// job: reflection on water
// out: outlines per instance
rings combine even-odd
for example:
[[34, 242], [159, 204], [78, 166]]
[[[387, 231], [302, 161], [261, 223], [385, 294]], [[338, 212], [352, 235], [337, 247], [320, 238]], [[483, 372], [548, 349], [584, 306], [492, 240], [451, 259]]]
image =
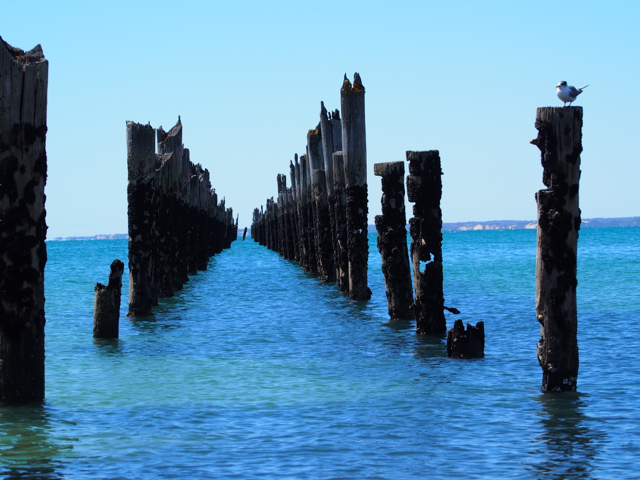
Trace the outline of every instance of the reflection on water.
[[593, 462], [598, 452], [598, 445], [603, 441], [605, 434], [601, 432], [592, 430], [588, 425], [589, 419], [583, 412], [586, 407], [587, 395], [576, 392], [564, 392], [560, 394], [547, 394], [537, 397], [541, 407], [539, 418], [543, 430], [541, 435], [536, 438], [539, 449], [535, 452], [542, 458], [538, 458], [535, 464], [531, 465], [539, 478], [564, 479], [568, 478], [585, 479], [592, 478], [593, 468]]
[[47, 480], [60, 479], [62, 466], [60, 458], [64, 449], [52, 441], [50, 433], [51, 428], [50, 415], [47, 407], [43, 405], [35, 405], [33, 406], [0, 406], [0, 472], [2, 478], [11, 479], [26, 478]]

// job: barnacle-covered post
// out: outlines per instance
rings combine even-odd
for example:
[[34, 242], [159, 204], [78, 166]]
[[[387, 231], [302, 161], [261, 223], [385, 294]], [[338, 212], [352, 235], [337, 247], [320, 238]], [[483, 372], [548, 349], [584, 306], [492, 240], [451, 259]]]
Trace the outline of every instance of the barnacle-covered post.
[[39, 44], [28, 53], [10, 46], [0, 36], [0, 289], [1, 293], [0, 310], [0, 401], [21, 403], [43, 401], [45, 391], [45, 318], [44, 273], [47, 257], [45, 241], [46, 233], [44, 188], [47, 174], [47, 162], [46, 151], [48, 63]]
[[415, 295], [414, 310], [417, 332], [422, 334], [443, 335], [446, 331], [446, 323], [444, 315], [442, 247], [442, 225], [440, 204], [442, 192], [442, 175], [440, 158], [437, 150], [429, 151], [406, 151], [406, 157], [409, 163], [409, 175], [407, 179], [407, 191], [409, 201], [414, 203], [413, 216], [410, 220], [411, 250]]
[[347, 230], [349, 277], [349, 295], [351, 300], [368, 300], [371, 296], [371, 291], [368, 286], [367, 272], [368, 266], [368, 226], [367, 219], [368, 209], [367, 176], [366, 129], [365, 120], [365, 104], [364, 100], [365, 90], [358, 73], [355, 72], [353, 86], [345, 75], [341, 92], [342, 132], [342, 142], [344, 161], [347, 199]]
[[335, 256], [336, 276], [337, 285], [342, 292], [349, 292], [349, 286], [348, 254], [347, 235], [346, 204], [346, 193], [343, 155], [342, 151], [337, 151], [332, 154], [332, 158], [334, 177], [334, 192], [335, 196], [334, 211], [334, 227], [336, 231], [336, 252]]
[[107, 286], [99, 283], [95, 286], [93, 338], [119, 338], [119, 323], [121, 299], [122, 276], [124, 271], [124, 263], [119, 260], [114, 260], [110, 267], [110, 272]]
[[582, 151], [582, 132], [583, 112], [582, 107], [545, 107], [537, 109], [535, 126], [538, 131], [538, 137], [530, 142], [540, 148], [543, 171], [543, 183], [548, 188], [536, 192], [538, 211], [536, 270], [536, 314], [541, 326], [541, 338], [537, 346], [537, 357], [543, 371], [542, 392], [576, 391], [579, 361], [577, 335], [576, 289], [577, 285], [577, 251], [578, 233], [581, 222], [579, 203], [580, 155]]
[[382, 177], [382, 215], [375, 216], [375, 223], [377, 231], [377, 246], [382, 258], [382, 270], [384, 276], [389, 315], [392, 320], [403, 319], [414, 319], [414, 314], [412, 309], [413, 297], [409, 259], [407, 244], [406, 218], [404, 198], [405, 191], [404, 184], [404, 162], [398, 162], [380, 163], [374, 164], [374, 175]]
[[484, 342], [485, 338], [484, 331], [484, 322], [480, 321], [474, 326], [468, 323], [466, 331], [462, 319], [455, 320], [453, 328], [447, 332], [447, 341], [446, 346], [448, 358], [458, 358], [463, 359], [480, 358], [484, 358]]

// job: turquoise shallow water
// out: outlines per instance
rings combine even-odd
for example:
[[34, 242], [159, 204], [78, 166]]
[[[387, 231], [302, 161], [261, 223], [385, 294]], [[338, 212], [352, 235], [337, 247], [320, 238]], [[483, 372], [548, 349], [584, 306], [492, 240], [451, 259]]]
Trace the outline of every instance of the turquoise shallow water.
[[0, 473], [6, 478], [334, 478], [636, 478], [640, 460], [640, 363], [637, 358], [640, 345], [640, 228], [582, 229], [579, 246], [579, 341], [581, 362], [577, 394], [543, 395], [538, 391], [542, 375], [534, 354], [540, 331], [534, 314], [535, 231], [445, 232], [444, 245], [446, 304], [463, 312], [447, 318], [449, 328], [457, 317], [469, 322], [486, 321], [486, 358], [468, 361], [447, 359], [443, 339], [416, 336], [412, 324], [388, 325], [382, 274], [374, 235], [370, 236], [370, 285], [374, 295], [369, 303], [354, 302], [249, 239], [211, 259], [208, 270], [193, 277], [184, 290], [158, 307], [155, 317], [131, 321], [125, 317], [127, 283], [124, 287], [119, 341], [92, 340], [93, 285], [106, 281], [112, 259], [127, 260], [127, 241], [48, 242], [49, 260], [46, 271], [47, 399], [43, 406], [0, 407]]

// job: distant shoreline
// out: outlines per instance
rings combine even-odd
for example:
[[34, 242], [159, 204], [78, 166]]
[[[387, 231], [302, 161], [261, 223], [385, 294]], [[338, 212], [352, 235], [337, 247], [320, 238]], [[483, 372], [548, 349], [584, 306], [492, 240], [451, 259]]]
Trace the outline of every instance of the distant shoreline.
[[[495, 221], [443, 223], [442, 231], [468, 231], [491, 230], [507, 230], [536, 229], [537, 221], [503, 220], [497, 220]], [[581, 228], [620, 227], [625, 227], [640, 226], [640, 217], [622, 217], [618, 218], [595, 218], [582, 220]], [[58, 241], [71, 241], [128, 239], [128, 234], [100, 234], [102, 235], [86, 236], [56, 237], [49, 240]], [[368, 231], [371, 233], [376, 233], [375, 225], [369, 225]], [[238, 229], [238, 236], [242, 236], [243, 229]], [[250, 227], [247, 234], [250, 235]]]

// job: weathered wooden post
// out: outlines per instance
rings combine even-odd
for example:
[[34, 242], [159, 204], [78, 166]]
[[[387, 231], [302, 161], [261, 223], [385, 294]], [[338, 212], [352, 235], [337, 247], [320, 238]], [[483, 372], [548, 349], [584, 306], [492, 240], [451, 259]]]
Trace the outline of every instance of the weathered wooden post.
[[114, 260], [110, 267], [110, 273], [107, 286], [99, 283], [95, 286], [93, 338], [119, 338], [119, 316], [121, 301], [122, 277], [124, 270], [124, 263], [119, 260]]
[[245, 227], [243, 232], [242, 241], [246, 241], [245, 240], [247, 233], [248, 229], [245, 225]]
[[417, 152], [407, 150], [406, 155], [409, 164], [409, 175], [407, 179], [407, 191], [409, 201], [414, 203], [413, 216], [410, 220], [411, 250], [415, 293], [414, 312], [416, 321], [417, 333], [424, 334], [443, 335], [446, 331], [446, 323], [444, 315], [442, 248], [442, 225], [440, 203], [442, 193], [441, 164], [438, 150]]
[[334, 175], [333, 160], [333, 153], [342, 149], [342, 130], [338, 110], [336, 110], [330, 115], [327, 111], [323, 102], [321, 102], [320, 123], [321, 128], [323, 160], [326, 179], [330, 224], [332, 240], [332, 245], [333, 260], [335, 269], [334, 276], [336, 280], [339, 274], [338, 269], [338, 260], [337, 258], [339, 250], [338, 243], [338, 233], [335, 221], [335, 215], [336, 201]]
[[128, 182], [127, 193], [128, 197], [129, 271], [129, 316], [136, 317], [151, 315], [153, 305], [157, 304], [157, 295], [154, 285], [156, 271], [154, 267], [156, 226], [154, 226], [157, 215], [158, 201], [154, 180], [155, 172], [155, 130], [149, 125], [143, 125], [128, 121], [126, 125], [128, 173]]
[[293, 250], [293, 260], [300, 261], [299, 242], [298, 217], [297, 186], [297, 179], [296, 168], [292, 160], [290, 162], [290, 167], [291, 189], [289, 197], [290, 197], [290, 207], [289, 207], [291, 219], [290, 226], [291, 224], [291, 242]]
[[459, 319], [454, 322], [454, 327], [447, 332], [447, 355], [451, 358], [484, 358], [484, 322], [478, 322], [475, 327], [468, 323], [466, 332], [462, 320]]
[[345, 75], [341, 90], [342, 138], [347, 198], [347, 221], [349, 276], [349, 295], [352, 300], [368, 300], [371, 296], [371, 291], [368, 286], [367, 272], [368, 266], [368, 228], [367, 219], [368, 209], [367, 186], [367, 163], [364, 88], [358, 73], [355, 73], [353, 86]]
[[0, 303], [0, 401], [25, 403], [44, 400], [45, 382], [44, 328], [45, 324], [44, 271], [47, 258], [45, 241], [46, 233], [44, 188], [46, 183], [47, 165], [46, 149], [48, 66], [40, 44], [27, 53], [11, 46], [0, 37], [0, 147], [0, 289], [2, 296]]
[[374, 163], [374, 175], [382, 177], [382, 215], [375, 216], [375, 223], [378, 235], [377, 246], [382, 258], [382, 270], [384, 276], [389, 315], [392, 320], [403, 319], [414, 319], [414, 314], [412, 309], [413, 295], [411, 283], [411, 275], [407, 245], [406, 218], [404, 199], [405, 190], [404, 185], [404, 162]]
[[581, 220], [579, 204], [580, 155], [582, 151], [582, 132], [583, 112], [582, 107], [545, 107], [537, 109], [535, 126], [538, 131], [538, 137], [530, 142], [540, 148], [543, 171], [543, 183], [547, 188], [537, 192], [538, 218], [536, 266], [536, 308], [537, 318], [541, 325], [541, 338], [537, 346], [537, 357], [543, 371], [542, 392], [576, 391], [579, 362], [577, 335], [576, 289], [577, 285], [577, 241]]
[[301, 209], [302, 217], [301, 228], [301, 240], [303, 244], [303, 259], [304, 263], [300, 262], [303, 270], [312, 274], [316, 273], [317, 267], [314, 244], [314, 238], [312, 234], [313, 230], [313, 217], [309, 215], [311, 211], [309, 204], [309, 196], [310, 180], [307, 174], [307, 156], [303, 154], [300, 158], [301, 192], [301, 198], [302, 202]]
[[325, 170], [313, 170], [314, 197], [316, 216], [316, 234], [317, 244], [318, 274], [321, 281], [325, 283], [335, 281], [335, 273], [334, 260], [332, 248], [332, 241], [331, 224], [329, 214], [328, 199], [326, 189]]
[[323, 140], [320, 123], [315, 130], [308, 131], [307, 140], [309, 158], [311, 169], [312, 200], [313, 206], [315, 247], [317, 264], [317, 272], [322, 282], [335, 282], [335, 269], [334, 265], [331, 226], [327, 190], [327, 184], [323, 152]]
[[345, 292], [349, 292], [348, 250], [347, 239], [346, 200], [346, 194], [344, 168], [343, 155], [341, 150], [333, 153], [332, 158], [334, 177], [334, 191], [335, 195], [334, 216], [334, 228], [337, 233], [337, 247], [335, 259], [337, 284], [341, 291]]

